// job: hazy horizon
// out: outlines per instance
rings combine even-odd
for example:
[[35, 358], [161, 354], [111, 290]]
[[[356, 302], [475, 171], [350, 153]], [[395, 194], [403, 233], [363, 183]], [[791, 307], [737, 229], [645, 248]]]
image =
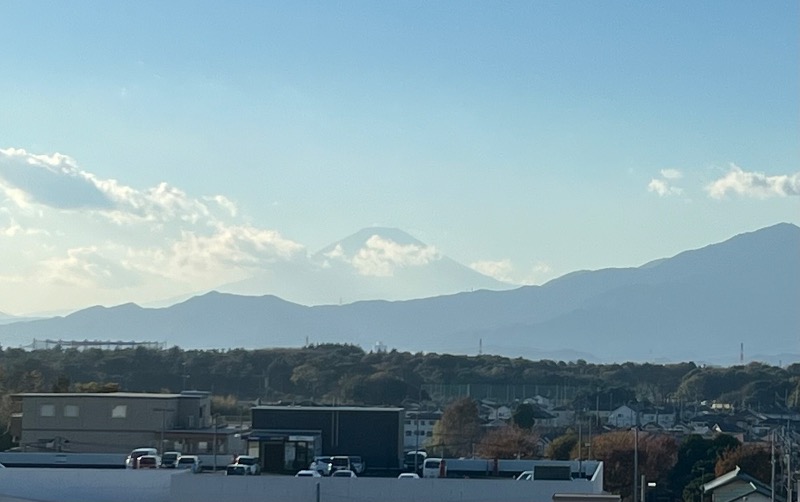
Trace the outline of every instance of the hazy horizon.
[[135, 302], [143, 304], [216, 288], [282, 265], [303, 262], [320, 249], [368, 226], [391, 227], [408, 232], [426, 246], [375, 240], [350, 255], [335, 255], [366, 277], [388, 277], [401, 268], [420, 267], [445, 256], [490, 277], [515, 285], [539, 284], [574, 271], [637, 266], [783, 222], [800, 224], [800, 31], [798, 2], [669, 4], [527, 2], [279, 3], [225, 2], [80, 2], [68, 3], [12, 3], [5, 6], [0, 45], [13, 48], [6, 54], [0, 87], [0, 311], [15, 315]]

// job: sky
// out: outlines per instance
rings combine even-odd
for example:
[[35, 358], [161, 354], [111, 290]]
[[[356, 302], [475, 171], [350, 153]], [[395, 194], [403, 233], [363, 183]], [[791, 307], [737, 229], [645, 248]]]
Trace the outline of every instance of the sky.
[[400, 228], [460, 263], [512, 284], [538, 284], [576, 270], [636, 266], [781, 222], [800, 224], [800, 6], [796, 1], [629, 2], [625, 1], [258, 2], [254, 1], [3, 1], [0, 41], [0, 311], [14, 315], [163, 299], [248, 277], [269, 264], [300, 259], [369, 225]]

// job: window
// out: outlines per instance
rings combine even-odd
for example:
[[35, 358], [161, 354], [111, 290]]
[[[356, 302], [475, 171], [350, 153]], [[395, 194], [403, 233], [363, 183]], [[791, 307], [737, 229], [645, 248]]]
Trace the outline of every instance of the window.
[[55, 405], [53, 404], [43, 404], [40, 408], [40, 416], [45, 417], [54, 417], [55, 415]]
[[125, 405], [117, 405], [112, 408], [111, 417], [114, 418], [126, 418], [127, 412], [127, 406]]
[[79, 415], [79, 407], [76, 405], [65, 405], [64, 408], [64, 412], [63, 410], [64, 417], [78, 417]]
[[427, 432], [426, 436], [428, 437], [432, 437], [432, 431], [427, 431]]
[[411, 436], [412, 434], [413, 433], [409, 430], [407, 430], [406, 432], [405, 430], [405, 435], [407, 436]]

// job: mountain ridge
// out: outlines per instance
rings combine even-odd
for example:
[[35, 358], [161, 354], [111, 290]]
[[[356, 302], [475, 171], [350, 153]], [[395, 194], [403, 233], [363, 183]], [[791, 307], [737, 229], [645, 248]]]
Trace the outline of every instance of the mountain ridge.
[[594, 362], [653, 360], [695, 360], [731, 364], [738, 361], [741, 342], [749, 352], [786, 361], [790, 354], [799, 354], [796, 334], [800, 319], [796, 304], [800, 294], [800, 228], [789, 223], [739, 235], [725, 241], [632, 268], [599, 270], [568, 274], [540, 286], [526, 286], [504, 291], [483, 290], [399, 301], [374, 300], [338, 305], [303, 306], [272, 295], [242, 296], [219, 292], [207, 293], [163, 309], [134, 308], [129, 304], [123, 308], [87, 309], [66, 317], [0, 326], [0, 338], [6, 346], [12, 334], [22, 345], [32, 338], [51, 338], [57, 334], [85, 338], [100, 337], [115, 325], [116, 338], [161, 341], [187, 348], [208, 348], [300, 346], [306, 343], [353, 343], [369, 349], [377, 340], [399, 350], [460, 353], [477, 353], [480, 346], [503, 355], [532, 358], [569, 354]]

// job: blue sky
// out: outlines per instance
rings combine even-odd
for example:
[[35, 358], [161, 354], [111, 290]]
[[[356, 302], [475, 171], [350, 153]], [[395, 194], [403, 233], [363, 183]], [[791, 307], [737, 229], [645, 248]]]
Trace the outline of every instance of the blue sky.
[[2, 3], [0, 122], [0, 311], [15, 313], [159, 299], [245, 277], [262, 265], [312, 252], [366, 226], [400, 227], [457, 261], [516, 284], [539, 283], [575, 270], [637, 265], [783, 221], [800, 223], [800, 53], [798, 2], [232, 2], [7, 2]]

